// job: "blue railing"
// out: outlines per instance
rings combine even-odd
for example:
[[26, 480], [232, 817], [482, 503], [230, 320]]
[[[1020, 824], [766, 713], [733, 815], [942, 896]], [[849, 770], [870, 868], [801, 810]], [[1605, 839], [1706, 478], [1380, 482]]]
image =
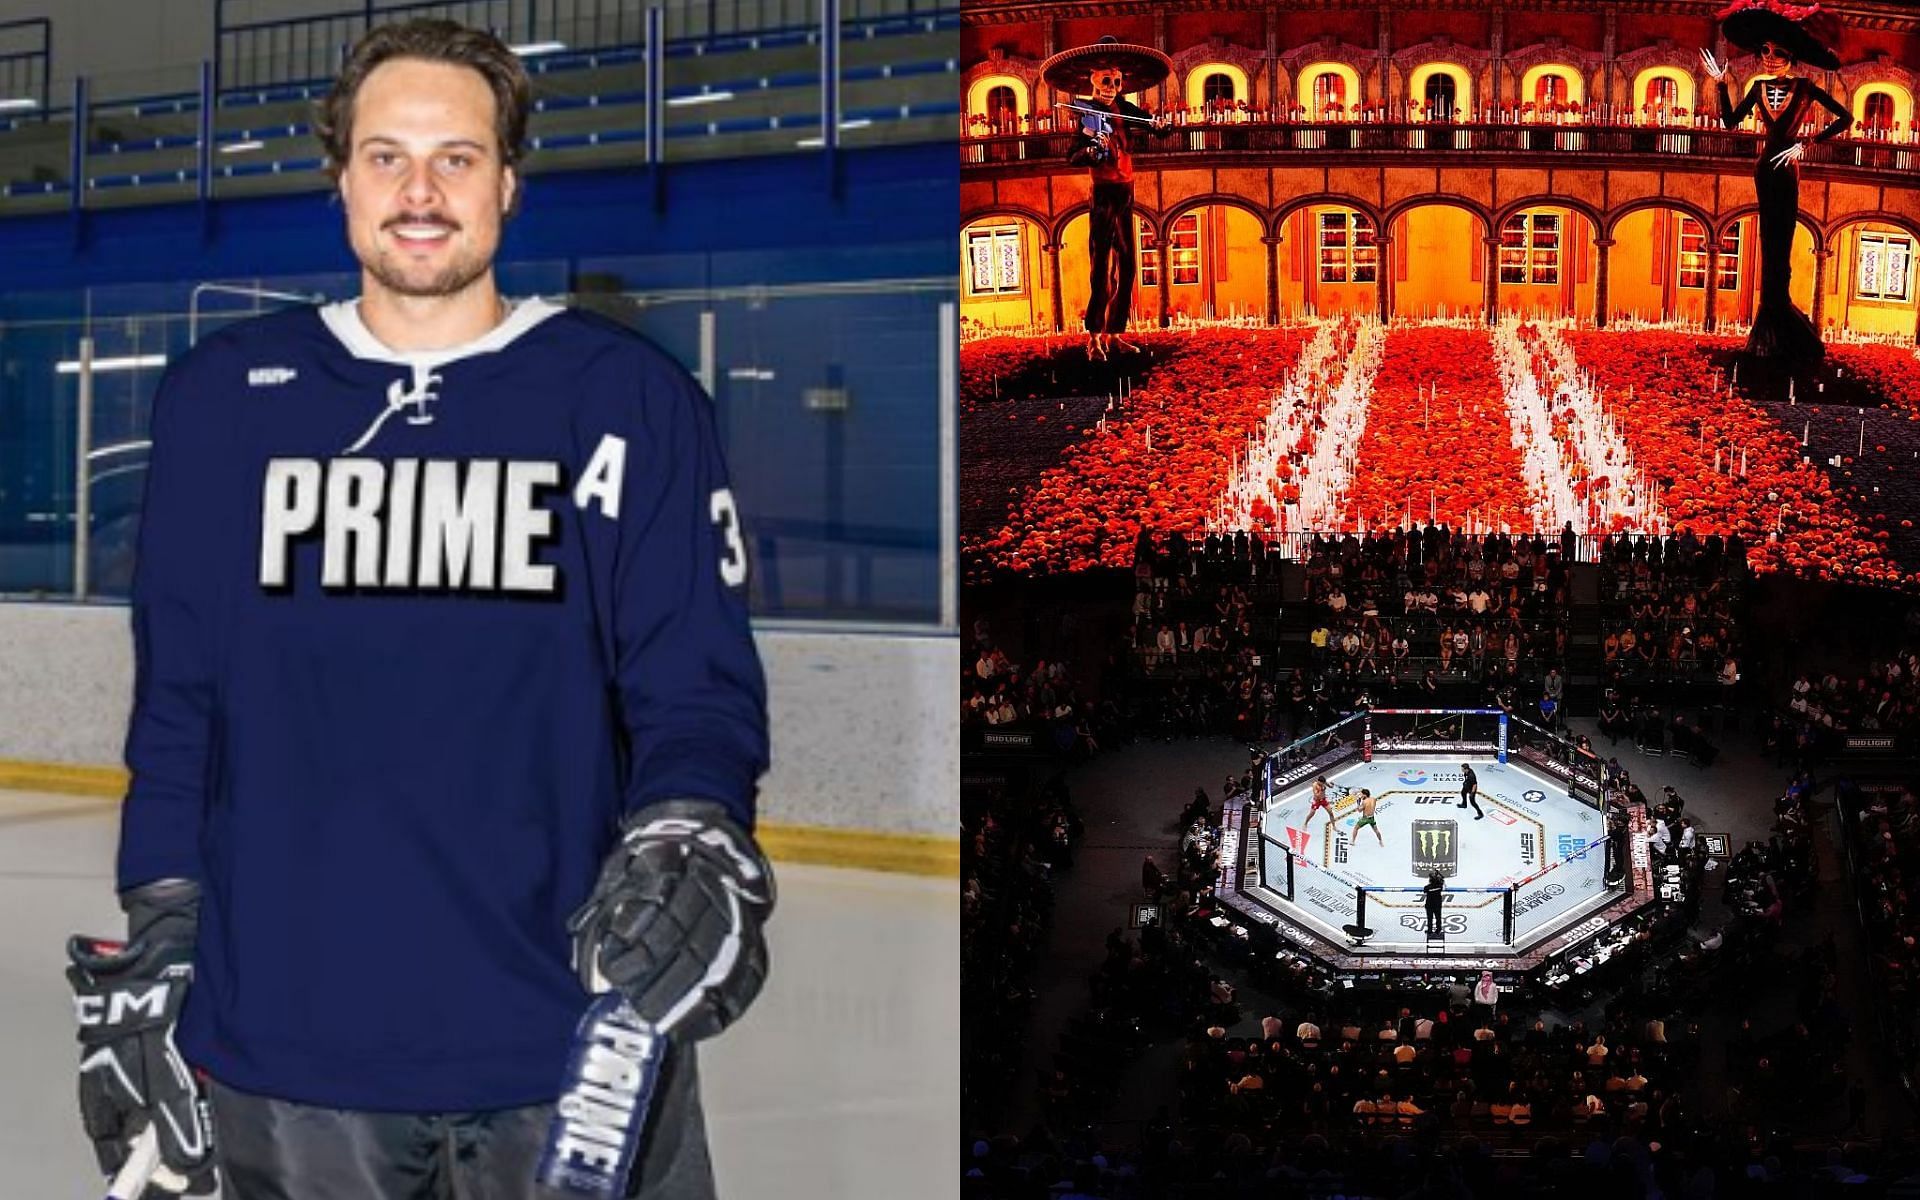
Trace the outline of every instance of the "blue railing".
[[44, 119], [50, 104], [52, 26], [49, 18], [38, 17], [0, 22], [0, 128], [26, 118], [38, 117]]
[[[263, 20], [236, 20], [229, 14], [246, 6], [248, 0], [214, 0], [215, 91], [224, 99], [231, 92], [324, 80], [334, 75], [348, 46], [375, 24], [416, 16], [439, 16], [492, 31], [515, 45], [560, 45], [564, 55], [576, 57], [603, 51], [630, 51], [646, 39], [649, 12], [662, 14], [665, 43], [691, 53], [768, 48], [786, 42], [811, 40], [826, 16], [824, 0], [721, 0], [665, 5], [638, 0], [413, 0], [403, 3], [361, 3], [298, 16]], [[941, 16], [957, 10], [952, 0], [841, 0], [839, 21], [863, 25]]]
[[[377, 23], [411, 17], [435, 16], [490, 30], [511, 41], [518, 39], [513, 0], [441, 0], [376, 6], [370, 3], [297, 17], [261, 21], [231, 20], [228, 14], [232, 7], [244, 7], [244, 0], [214, 0], [216, 93], [330, 78], [339, 68], [345, 48]], [[523, 3], [518, 7], [530, 13], [533, 6]]]

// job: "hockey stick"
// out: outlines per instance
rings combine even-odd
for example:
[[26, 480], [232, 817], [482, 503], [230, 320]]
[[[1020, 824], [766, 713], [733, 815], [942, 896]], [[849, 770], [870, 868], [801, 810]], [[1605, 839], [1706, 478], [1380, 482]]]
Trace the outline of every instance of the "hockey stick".
[[111, 1181], [107, 1193], [107, 1200], [139, 1200], [161, 1162], [157, 1135], [153, 1126], [149, 1123], [134, 1140], [126, 1161]]

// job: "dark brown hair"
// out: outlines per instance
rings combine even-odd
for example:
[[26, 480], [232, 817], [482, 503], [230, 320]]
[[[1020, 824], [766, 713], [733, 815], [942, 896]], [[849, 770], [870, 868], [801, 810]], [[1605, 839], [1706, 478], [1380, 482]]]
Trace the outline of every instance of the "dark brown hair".
[[493, 33], [439, 18], [417, 18], [373, 28], [355, 44], [332, 88], [316, 106], [314, 131], [326, 154], [326, 170], [336, 181], [351, 155], [354, 109], [358, 94], [367, 77], [380, 65], [396, 59], [410, 59], [468, 67], [483, 76], [495, 99], [495, 129], [503, 165], [515, 167], [524, 156], [528, 116], [532, 103], [532, 84], [518, 56]]

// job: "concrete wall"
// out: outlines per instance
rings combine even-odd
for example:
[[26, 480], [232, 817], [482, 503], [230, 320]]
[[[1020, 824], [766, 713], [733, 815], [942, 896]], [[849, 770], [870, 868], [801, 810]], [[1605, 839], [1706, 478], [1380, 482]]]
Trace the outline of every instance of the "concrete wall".
[[[958, 827], [958, 638], [807, 631], [783, 628], [760, 631], [757, 638], [769, 677], [774, 766], [761, 787], [762, 816], [770, 822], [950, 836]], [[0, 759], [119, 767], [133, 685], [129, 610], [124, 607], [0, 603]]]

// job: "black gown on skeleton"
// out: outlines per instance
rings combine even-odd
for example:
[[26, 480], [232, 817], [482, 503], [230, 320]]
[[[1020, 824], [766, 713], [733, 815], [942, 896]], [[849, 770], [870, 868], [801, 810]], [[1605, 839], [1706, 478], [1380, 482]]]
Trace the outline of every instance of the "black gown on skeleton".
[[1852, 115], [1821, 87], [1797, 75], [1787, 79], [1755, 78], [1737, 108], [1723, 79], [1717, 84], [1722, 121], [1727, 128], [1735, 128], [1751, 113], [1757, 112], [1765, 135], [1754, 175], [1759, 210], [1760, 294], [1746, 348], [1757, 356], [1795, 361], [1818, 361], [1824, 357], [1823, 341], [1809, 318], [1795, 307], [1789, 293], [1791, 251], [1798, 210], [1799, 163], [1774, 166], [1773, 157], [1798, 142], [1800, 128], [1812, 118], [1815, 105], [1826, 108], [1834, 118], [1810, 140], [1826, 141], [1850, 127]]

